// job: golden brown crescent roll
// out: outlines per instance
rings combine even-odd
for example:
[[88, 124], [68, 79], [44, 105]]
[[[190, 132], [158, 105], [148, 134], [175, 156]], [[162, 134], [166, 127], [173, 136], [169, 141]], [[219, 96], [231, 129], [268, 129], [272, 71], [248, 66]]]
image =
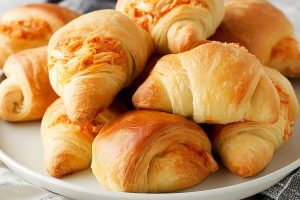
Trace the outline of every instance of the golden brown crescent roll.
[[292, 25], [286, 16], [278, 9], [270, 3], [264, 0], [231, 0], [226, 3], [226, 12], [224, 20], [216, 32], [212, 39], [224, 42], [234, 42], [246, 47], [254, 55], [265, 65], [278, 70], [279, 71], [288, 76], [300, 76], [300, 53]]
[[297, 118], [299, 110], [299, 106], [293, 89], [288, 80], [275, 70], [271, 69], [266, 69], [276, 88], [281, 100], [281, 110], [279, 119], [276, 123], [272, 124], [249, 122], [234, 123], [226, 125], [217, 125], [214, 129], [212, 142], [214, 149], [220, 156], [225, 166], [232, 172], [238, 175], [245, 177], [253, 176], [261, 172], [271, 160], [275, 150], [279, 148], [289, 137], [291, 134], [291, 126], [293, 125]]
[[150, 33], [154, 41], [157, 51], [162, 54], [175, 53], [181, 52], [189, 50], [202, 43], [207, 38], [213, 34], [223, 19], [224, 15], [224, 0], [150, 0], [119, 0], [115, 8], [125, 14]]
[[74, 20], [62, 28], [54, 34], [49, 43], [49, 55], [48, 64], [51, 84], [58, 95], [62, 97], [66, 106], [67, 114], [72, 121], [87, 121], [92, 119], [100, 112], [107, 108], [117, 93], [123, 88], [129, 85], [132, 80], [142, 71], [147, 59], [152, 52], [153, 45], [149, 34], [124, 15], [117, 11], [113, 10], [100, 10], [82, 16]]
[[164, 56], [158, 62], [147, 79], [138, 89], [133, 96], [133, 103], [136, 108], [158, 110], [173, 113], [192, 118], [196, 123], [204, 123], [225, 124], [233, 122], [242, 121], [273, 122], [277, 121], [279, 113], [279, 99], [275, 88], [270, 79], [264, 72], [263, 67], [257, 59], [243, 48], [233, 44], [225, 44], [217, 42], [211, 42], [199, 46], [189, 51], [183, 53]]
[[7, 78], [0, 84], [0, 118], [10, 121], [24, 121], [41, 119], [48, 106], [58, 97], [50, 86], [47, 64], [47, 47], [40, 47], [38, 48], [25, 50], [12, 55], [8, 58], [4, 66], [3, 71]]
[[62, 26], [78, 16], [78, 14], [66, 8], [58, 6], [53, 4], [41, 3], [37, 3], [33, 4], [28, 4], [11, 10], [5, 13], [2, 17], [0, 24], [0, 67], [2, 67], [4, 63], [8, 56], [16, 52], [26, 49], [38, 47], [42, 46], [47, 45], [48, 41], [53, 33]]
[[59, 98], [48, 108], [43, 118], [41, 128], [41, 132], [44, 151], [44, 156], [48, 173], [52, 176], [59, 177], [79, 171], [90, 167], [92, 156], [92, 144], [93, 140], [105, 123], [112, 119], [125, 110], [125, 109], [119, 102], [114, 102], [110, 107], [99, 114], [90, 122], [82, 124], [76, 124], [70, 121], [66, 114], [66, 110], [63, 102], [61, 98]]
[[100, 132], [95, 139], [92, 147], [93, 151], [92, 168], [94, 174], [104, 188], [109, 190], [131, 192], [170, 192], [186, 188], [195, 185], [201, 181], [211, 173], [217, 170], [218, 166], [211, 154], [211, 144], [205, 132], [196, 124], [180, 116], [156, 111], [142, 111], [136, 111], [128, 112], [107, 123]]

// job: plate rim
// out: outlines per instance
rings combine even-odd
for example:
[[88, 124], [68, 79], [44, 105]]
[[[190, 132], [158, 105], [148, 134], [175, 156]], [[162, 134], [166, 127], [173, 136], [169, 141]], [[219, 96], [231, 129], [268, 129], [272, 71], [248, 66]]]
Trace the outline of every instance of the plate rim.
[[[241, 183], [224, 187], [200, 191], [193, 191], [173, 193], [131, 193], [111, 191], [105, 191], [100, 193], [92, 191], [82, 189], [80, 186], [47, 176], [34, 171], [21, 164], [12, 158], [0, 148], [0, 160], [10, 169], [21, 177], [26, 181], [36, 186], [41, 187], [51, 192], [58, 193], [56, 189], [50, 189], [56, 187], [69, 190], [63, 194], [60, 192], [61, 195], [70, 196], [65, 193], [75, 192], [78, 194], [92, 195], [96, 197], [106, 197], [112, 199], [157, 199], [155, 198], [168, 200], [171, 198], [177, 199], [180, 198], [202, 198], [209, 197], [211, 193], [218, 194], [222, 194], [231, 193], [243, 189], [252, 188], [253, 186], [262, 185], [260, 192], [270, 187], [269, 185], [265, 183], [275, 179], [281, 179], [296, 169], [300, 167], [300, 158], [285, 166], [271, 173], [258, 178]], [[244, 198], [254, 194], [249, 191], [245, 191]], [[50, 184], [54, 187], [49, 188], [43, 185], [47, 185]], [[31, 177], [36, 181], [29, 180], [25, 177]]]

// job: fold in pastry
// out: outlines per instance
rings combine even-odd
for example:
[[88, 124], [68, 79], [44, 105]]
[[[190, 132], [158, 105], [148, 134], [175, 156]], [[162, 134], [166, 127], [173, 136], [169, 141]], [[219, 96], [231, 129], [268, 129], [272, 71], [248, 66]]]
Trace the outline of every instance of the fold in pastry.
[[272, 80], [276, 88], [281, 101], [281, 107], [280, 116], [276, 123], [272, 124], [251, 122], [234, 123], [226, 125], [216, 125], [214, 128], [212, 138], [212, 142], [214, 149], [220, 156], [224, 164], [231, 172], [244, 177], [254, 176], [261, 172], [268, 164], [271, 160], [275, 151], [292, 135], [291, 128], [297, 118], [299, 110], [299, 106], [293, 89], [288, 80], [275, 70], [266, 68], [267, 73]]
[[142, 71], [145, 64], [152, 51], [153, 45], [149, 34], [125, 16], [119, 12], [114, 10], [100, 10], [82, 16], [74, 20], [56, 32], [52, 37], [50, 41], [48, 50], [49, 54], [48, 65], [51, 85], [59, 96], [62, 98], [66, 106], [67, 114], [71, 121], [86, 122], [92, 119], [99, 113], [108, 107], [118, 92], [123, 88], [129, 85], [132, 80]]
[[19, 51], [26, 49], [38, 47], [47, 45], [48, 41], [53, 33], [58, 29], [70, 21], [80, 15], [66, 8], [58, 6], [54, 4], [40, 3], [35, 3], [33, 4], [28, 4], [11, 10], [3, 14], [1, 19], [0, 26], [0, 67], [2, 67], [8, 57], [12, 54]]
[[136, 77], [129, 86], [123, 89], [117, 96], [120, 99], [122, 99], [122, 102], [125, 103], [126, 106], [131, 109], [134, 109], [134, 107], [132, 103], [132, 97], [135, 92], [142, 83], [146, 80], [156, 63], [161, 57], [161, 55], [154, 54], [148, 59], [146, 64], [145, 65], [143, 70], [140, 75]]
[[8, 58], [3, 68], [4, 73], [7, 77], [0, 85], [0, 118], [10, 121], [24, 121], [41, 119], [48, 106], [58, 97], [51, 87], [48, 74], [47, 61], [47, 47], [40, 47], [38, 48], [25, 50], [12, 55]]
[[223, 0], [144, 0], [119, 0], [115, 8], [125, 14], [150, 33], [154, 41], [157, 52], [161, 54], [177, 53], [189, 50], [202, 43], [206, 39], [213, 34], [223, 19], [225, 10]]
[[278, 9], [266, 0], [231, 0], [226, 3], [226, 12], [224, 20], [221, 24], [216, 33], [211, 39], [226, 42], [234, 42], [246, 47], [249, 51], [249, 52], [253, 54], [265, 65], [275, 69], [287, 76], [294, 77], [300, 77], [300, 53], [292, 25], [288, 18]]
[[267, 122], [272, 123], [277, 121], [280, 109], [280, 101], [275, 88], [271, 80], [264, 71], [263, 67], [258, 60], [245, 49], [233, 44], [227, 44], [216, 42], [210, 42], [199, 46], [189, 51], [183, 53], [168, 55], [161, 58], [156, 64], [147, 80], [140, 86], [133, 96], [133, 104], [137, 108], [164, 111], [180, 115], [191, 118], [198, 123], [227, 124], [232, 122], [245, 121]]
[[180, 116], [154, 111], [144, 111], [131, 111], [119, 116], [105, 125], [95, 139], [92, 147], [93, 151], [92, 168], [94, 174], [104, 188], [115, 191], [136, 192], [171, 192], [195, 185], [201, 181], [210, 174], [218, 169], [218, 166], [211, 154], [211, 144], [205, 132], [196, 124]]
[[44, 151], [45, 164], [48, 172], [51, 176], [57, 177], [61, 177], [90, 167], [92, 156], [92, 143], [95, 137], [104, 125], [107, 122], [126, 110], [120, 103], [114, 102], [110, 107], [99, 114], [90, 122], [82, 124], [76, 124], [70, 121], [66, 114], [66, 110], [61, 98], [59, 98], [48, 108], [43, 118], [41, 128], [41, 133]]

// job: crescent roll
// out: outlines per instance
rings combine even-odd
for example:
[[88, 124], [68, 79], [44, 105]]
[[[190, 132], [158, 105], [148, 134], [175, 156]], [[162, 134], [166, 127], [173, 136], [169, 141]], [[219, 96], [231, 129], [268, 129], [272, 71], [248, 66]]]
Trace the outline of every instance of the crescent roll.
[[264, 71], [263, 67], [255, 57], [246, 51], [246, 49], [234, 44], [225, 44], [217, 42], [210, 42], [199, 46], [189, 51], [177, 54], [168, 55], [161, 58], [156, 64], [147, 80], [140, 86], [133, 96], [133, 103], [136, 108], [164, 111], [192, 118], [195, 122], [200, 123], [226, 124], [232, 122], [245, 121], [268, 122], [272, 123], [277, 121], [279, 114], [280, 107], [279, 98], [275, 88], [270, 79]]
[[189, 50], [202, 43], [206, 39], [213, 34], [223, 19], [225, 10], [223, 0], [150, 0], [152, 1], [144, 0], [119, 0], [115, 8], [125, 14], [150, 33], [154, 41], [157, 52], [161, 54], [177, 53]]
[[224, 20], [216, 32], [212, 39], [224, 42], [234, 42], [246, 47], [254, 55], [265, 65], [275, 69], [287, 76], [294, 77], [300, 77], [300, 53], [292, 25], [286, 16], [277, 8], [267, 1], [263, 0], [231, 0], [226, 3], [226, 12]]
[[121, 104], [115, 103], [110, 107], [99, 114], [90, 122], [82, 124], [76, 124], [70, 121], [66, 114], [66, 110], [63, 102], [61, 98], [59, 98], [48, 108], [43, 118], [41, 128], [41, 133], [44, 151], [44, 156], [47, 170], [50, 175], [54, 177], [61, 177], [90, 167], [92, 156], [92, 142], [105, 123], [112, 119], [125, 110]]
[[275, 70], [271, 69], [266, 69], [276, 88], [281, 101], [281, 107], [280, 116], [276, 123], [272, 124], [249, 122], [234, 123], [226, 125], [217, 125], [214, 129], [212, 138], [212, 142], [214, 149], [220, 156], [225, 166], [232, 172], [240, 176], [245, 177], [253, 176], [261, 172], [271, 160], [275, 150], [281, 147], [284, 142], [287, 141], [291, 134], [291, 126], [293, 125], [297, 118], [299, 110], [299, 106], [293, 89], [288, 80]]
[[71, 121], [85, 122], [91, 120], [99, 113], [109, 106], [116, 94], [123, 88], [129, 85], [132, 80], [142, 71], [147, 59], [152, 52], [153, 45], [150, 37], [146, 31], [139, 27], [127, 17], [119, 12], [114, 10], [100, 10], [82, 16], [74, 20], [62, 28], [53, 35], [49, 43], [48, 53], [49, 51], [48, 64], [51, 85], [56, 92], [63, 100], [66, 106], [67, 114]]
[[53, 33], [62, 26], [78, 16], [78, 14], [66, 8], [58, 6], [53, 4], [41, 3], [35, 3], [33, 4], [28, 4], [11, 10], [5, 13], [2, 17], [0, 24], [0, 67], [2, 67], [8, 57], [12, 54], [19, 51], [26, 49], [38, 47], [47, 45], [48, 41]]
[[8, 58], [3, 68], [4, 73], [7, 77], [0, 85], [0, 118], [10, 121], [24, 121], [41, 119], [48, 106], [58, 97], [51, 87], [48, 74], [47, 61], [47, 47], [40, 47], [38, 48], [25, 50], [12, 55]]
[[180, 116], [154, 111], [142, 111], [136, 111], [128, 112], [116, 118], [105, 125], [95, 139], [92, 147], [93, 151], [92, 167], [92, 171], [103, 187], [109, 190], [131, 192], [170, 192], [175, 191], [195, 185], [201, 181], [210, 174], [218, 169], [218, 166], [211, 154], [211, 144], [205, 132], [196, 124]]

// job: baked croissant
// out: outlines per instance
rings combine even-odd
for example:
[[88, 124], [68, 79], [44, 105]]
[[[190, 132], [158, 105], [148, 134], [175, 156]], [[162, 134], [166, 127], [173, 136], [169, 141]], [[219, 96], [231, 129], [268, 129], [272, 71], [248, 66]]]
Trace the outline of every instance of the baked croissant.
[[272, 69], [266, 69], [276, 88], [281, 100], [281, 107], [280, 116], [277, 122], [273, 124], [250, 122], [233, 123], [226, 125], [218, 125], [214, 127], [212, 143], [215, 151], [219, 154], [225, 166], [232, 172], [243, 177], [253, 176], [261, 172], [271, 160], [275, 150], [279, 148], [289, 137], [291, 134], [291, 127], [297, 119], [299, 107], [295, 94], [291, 85], [288, 80], [283, 77], [280, 73]]
[[154, 41], [157, 52], [161, 54], [177, 53], [189, 50], [202, 43], [206, 39], [213, 34], [223, 19], [224, 15], [224, 0], [154, 0], [150, 1], [146, 0], [119, 0], [115, 8], [125, 14], [150, 33]]
[[92, 156], [92, 144], [93, 140], [105, 123], [112, 119], [125, 110], [120, 103], [114, 103], [107, 109], [97, 115], [95, 119], [87, 123], [81, 124], [76, 124], [70, 121], [66, 114], [66, 110], [63, 102], [61, 98], [59, 98], [48, 108], [43, 118], [41, 128], [41, 133], [44, 151], [44, 156], [48, 173], [52, 176], [57, 177], [61, 177], [90, 167]]
[[67, 114], [71, 121], [85, 122], [91, 120], [99, 113], [109, 106], [115, 96], [120, 90], [128, 85], [142, 70], [147, 59], [152, 52], [153, 45], [150, 37], [147, 32], [136, 25], [127, 17], [115, 10], [100, 10], [82, 16], [74, 20], [62, 28], [54, 34], [50, 41], [48, 50], [49, 54], [48, 63], [51, 84], [56, 92], [63, 100], [66, 106]]
[[234, 42], [246, 47], [249, 51], [249, 52], [253, 54], [265, 65], [275, 69], [287, 76], [294, 77], [300, 77], [300, 53], [292, 25], [286, 16], [278, 9], [270, 3], [264, 0], [231, 0], [226, 3], [226, 12], [224, 20], [216, 32], [216, 34], [210, 39], [226, 42]]
[[144, 111], [140, 110], [126, 113], [107, 123], [100, 132], [95, 139], [92, 148], [93, 149], [92, 170], [94, 174], [104, 188], [110, 190], [130, 192], [171, 192], [192, 186], [198, 183], [210, 174], [218, 169], [218, 166], [211, 154], [211, 144], [205, 132], [196, 124], [180, 116], [154, 111]]
[[48, 106], [58, 97], [51, 87], [49, 80], [47, 64], [47, 47], [40, 47], [38, 48], [25, 50], [12, 55], [8, 58], [4, 66], [3, 71], [7, 78], [0, 84], [0, 118], [10, 121], [24, 121], [41, 119]]
[[53, 33], [62, 26], [78, 16], [78, 14], [66, 8], [58, 6], [53, 4], [41, 3], [36, 3], [34, 4], [28, 4], [11, 10], [5, 13], [2, 17], [0, 24], [0, 67], [2, 67], [8, 57], [12, 54], [19, 51], [26, 49], [38, 47], [47, 45], [48, 41]]
[[270, 79], [264, 72], [263, 67], [255, 57], [239, 46], [234, 44], [225, 44], [217, 42], [211, 42], [199, 46], [189, 51], [183, 53], [164, 56], [159, 60], [148, 78], [138, 89], [133, 96], [133, 103], [136, 108], [164, 111], [192, 118], [195, 122], [201, 123], [226, 124], [239, 121], [276, 122], [279, 114], [279, 98], [275, 88]]

